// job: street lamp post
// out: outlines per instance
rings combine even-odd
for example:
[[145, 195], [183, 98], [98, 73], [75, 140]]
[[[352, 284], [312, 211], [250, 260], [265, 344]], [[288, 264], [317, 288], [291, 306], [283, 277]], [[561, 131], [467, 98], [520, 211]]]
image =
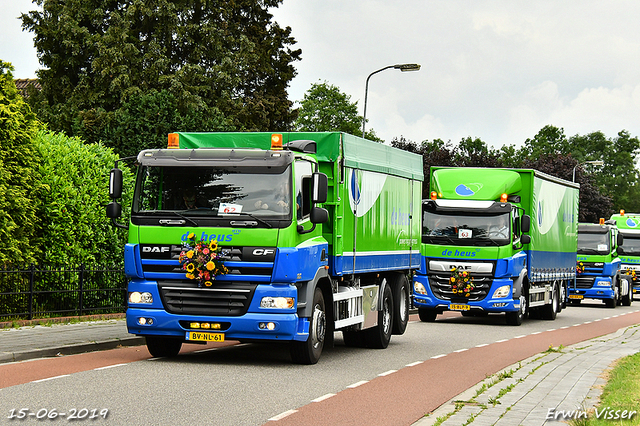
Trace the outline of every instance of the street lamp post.
[[391, 68], [398, 69], [403, 72], [414, 71], [418, 71], [422, 67], [418, 64], [398, 64], [394, 65], [390, 65], [370, 73], [366, 80], [365, 91], [364, 108], [363, 113], [362, 136], [364, 139], [365, 135], [366, 114], [367, 104], [368, 86], [370, 77], [375, 74], [380, 72]]
[[574, 166], [572, 174], [572, 182], [575, 182], [575, 176], [576, 168], [577, 168], [582, 165], [589, 164], [600, 166], [604, 165], [604, 162], [601, 160], [595, 160], [591, 161], [586, 161], [582, 163], [579, 163], [575, 166]]

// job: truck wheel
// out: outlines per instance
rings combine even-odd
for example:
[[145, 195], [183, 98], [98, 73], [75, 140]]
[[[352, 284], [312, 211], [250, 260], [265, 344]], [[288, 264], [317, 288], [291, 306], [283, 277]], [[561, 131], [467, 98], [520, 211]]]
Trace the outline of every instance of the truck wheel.
[[398, 335], [404, 334], [409, 320], [409, 283], [405, 274], [397, 274], [397, 278], [394, 280], [393, 287], [393, 299], [395, 303], [394, 309], [393, 328], [393, 334]]
[[633, 297], [632, 293], [633, 291], [631, 284], [631, 280], [626, 277], [622, 279], [623, 284], [627, 291], [626, 295], [622, 296], [621, 299], [621, 304], [624, 306], [631, 306]]
[[520, 299], [520, 309], [515, 312], [506, 312], [506, 321], [508, 325], [519, 326], [521, 325], [527, 313], [528, 300], [525, 294], [521, 294]]
[[314, 293], [313, 302], [313, 311], [309, 321], [309, 336], [307, 340], [303, 342], [299, 341], [291, 341], [290, 354], [294, 363], [308, 365], [317, 363], [323, 350], [327, 325], [325, 303], [323, 294], [321, 288], [316, 288]]
[[382, 297], [382, 308], [378, 313], [378, 325], [374, 327], [364, 330], [364, 336], [367, 347], [377, 349], [383, 349], [387, 347], [392, 335], [394, 314], [393, 303], [393, 298], [391, 290], [389, 286], [385, 286]]
[[551, 303], [540, 308], [541, 312], [542, 319], [549, 320], [555, 320], [557, 315], [559, 304], [559, 295], [558, 284], [554, 283], [551, 296]]
[[182, 340], [177, 338], [173, 338], [156, 336], [146, 336], [146, 345], [149, 352], [153, 357], [173, 357], [177, 356], [180, 351], [182, 344]]
[[418, 312], [420, 320], [423, 322], [435, 322], [437, 315], [438, 315], [436, 310], [435, 309], [425, 308], [418, 308]]

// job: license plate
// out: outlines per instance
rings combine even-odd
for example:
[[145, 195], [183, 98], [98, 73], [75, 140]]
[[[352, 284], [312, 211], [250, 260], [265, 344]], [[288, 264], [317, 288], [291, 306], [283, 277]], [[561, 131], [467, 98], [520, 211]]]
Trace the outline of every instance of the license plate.
[[449, 308], [451, 309], [449, 310], [460, 311], [466, 311], [470, 310], [470, 306], [469, 305], [459, 304], [451, 304]]
[[585, 297], [582, 295], [569, 295], [569, 299], [582, 299]]
[[216, 342], [224, 342], [224, 333], [209, 333], [189, 331], [187, 332], [185, 340], [190, 341], [195, 341]]

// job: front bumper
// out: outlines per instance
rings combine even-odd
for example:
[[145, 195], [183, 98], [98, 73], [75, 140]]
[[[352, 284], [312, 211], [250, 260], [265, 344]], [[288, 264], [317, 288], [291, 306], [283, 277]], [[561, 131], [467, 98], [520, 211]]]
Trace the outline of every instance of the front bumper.
[[[421, 294], [415, 291], [415, 285], [413, 286], [412, 293], [414, 304], [417, 308], [424, 308], [435, 309], [439, 312], [450, 311], [459, 311], [463, 310], [499, 313], [520, 311], [520, 299], [513, 299], [513, 281], [509, 279], [494, 279], [489, 291], [484, 299], [476, 301], [466, 301], [462, 302], [440, 299], [435, 296], [430, 287], [428, 277], [420, 275], [414, 277], [414, 282], [420, 282], [426, 291], [426, 294]], [[506, 297], [493, 297], [496, 290], [505, 285], [509, 285], [511, 289]]]

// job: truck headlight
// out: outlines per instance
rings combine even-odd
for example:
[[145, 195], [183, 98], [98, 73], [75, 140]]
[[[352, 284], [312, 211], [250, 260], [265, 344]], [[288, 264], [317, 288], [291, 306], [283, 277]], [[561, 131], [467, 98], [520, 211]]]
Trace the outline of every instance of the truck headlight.
[[281, 309], [290, 309], [294, 307], [294, 298], [290, 297], [264, 297], [261, 299], [260, 308]]
[[141, 303], [148, 304], [152, 304], [153, 302], [153, 297], [151, 293], [147, 292], [132, 292], [130, 293], [129, 294], [129, 303], [137, 304]]
[[508, 297], [510, 293], [511, 287], [510, 285], [504, 285], [495, 290], [495, 291], [493, 295], [493, 298], [503, 298]]
[[422, 283], [418, 282], [419, 281], [414, 281], [414, 291], [419, 294], [426, 295], [427, 293], [426, 289], [425, 288]]

